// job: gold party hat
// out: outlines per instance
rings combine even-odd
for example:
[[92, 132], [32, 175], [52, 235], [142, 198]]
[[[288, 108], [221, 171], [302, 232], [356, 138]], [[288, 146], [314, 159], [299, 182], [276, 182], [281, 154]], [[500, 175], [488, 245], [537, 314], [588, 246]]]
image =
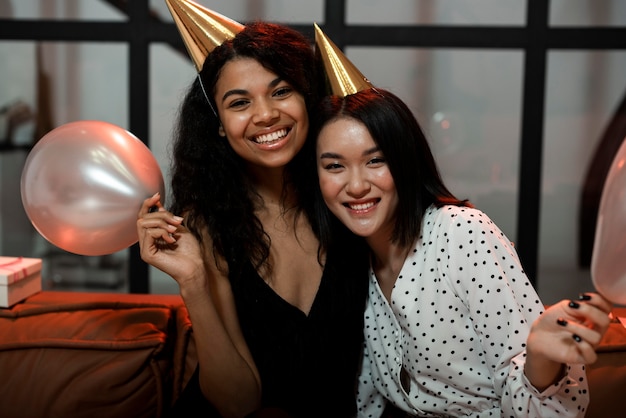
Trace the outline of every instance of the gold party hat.
[[234, 38], [245, 26], [229, 18], [202, 6], [191, 0], [165, 0], [188, 51], [195, 64], [197, 71], [201, 71], [205, 60], [208, 54], [216, 47], [220, 45], [225, 41]]
[[315, 31], [315, 39], [318, 51], [320, 52], [333, 95], [337, 95], [343, 97], [374, 87], [371, 83], [343, 53], [323, 32], [318, 25], [314, 23]]

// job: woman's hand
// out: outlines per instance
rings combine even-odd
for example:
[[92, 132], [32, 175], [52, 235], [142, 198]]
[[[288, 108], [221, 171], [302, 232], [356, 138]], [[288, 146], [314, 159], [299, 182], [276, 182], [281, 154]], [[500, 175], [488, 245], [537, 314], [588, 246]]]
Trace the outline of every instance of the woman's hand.
[[183, 224], [183, 218], [175, 215], [165, 209], [160, 202], [160, 194], [158, 193], [144, 201], [138, 214], [137, 229], [139, 239], [140, 253], [142, 260], [171, 276], [182, 286], [186, 280], [191, 280], [195, 277], [205, 277], [201, 248], [199, 242]]
[[551, 306], [533, 323], [527, 341], [527, 355], [525, 373], [528, 379], [538, 390], [542, 390], [559, 379], [562, 375], [564, 364], [590, 364], [596, 361], [597, 357], [595, 350], [608, 328], [610, 323], [609, 315], [612, 307], [610, 302], [597, 293], [583, 293], [575, 300], [563, 300]]

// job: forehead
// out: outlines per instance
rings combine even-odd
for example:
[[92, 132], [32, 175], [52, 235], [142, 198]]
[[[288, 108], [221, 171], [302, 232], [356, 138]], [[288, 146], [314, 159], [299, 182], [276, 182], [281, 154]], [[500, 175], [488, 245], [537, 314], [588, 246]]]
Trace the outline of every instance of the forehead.
[[342, 117], [333, 120], [325, 124], [321, 130], [318, 137], [318, 149], [331, 151], [348, 150], [361, 151], [365, 149], [370, 149], [376, 145], [376, 143], [365, 125], [360, 121], [350, 117]]
[[264, 67], [257, 61], [251, 58], [236, 58], [227, 62], [221, 69], [216, 85], [216, 91], [226, 91], [234, 88], [239, 89], [249, 90], [257, 86], [261, 86], [265, 87], [279, 76]]

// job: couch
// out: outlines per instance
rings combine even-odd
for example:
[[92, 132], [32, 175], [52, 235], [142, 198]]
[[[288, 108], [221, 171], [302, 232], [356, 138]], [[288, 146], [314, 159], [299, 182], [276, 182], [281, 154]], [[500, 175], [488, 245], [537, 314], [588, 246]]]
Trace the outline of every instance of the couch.
[[177, 295], [125, 294], [112, 293], [43, 291], [8, 309], [0, 309], [0, 418], [12, 418], [65, 417], [69, 418], [134, 417], [161, 417], [180, 393], [196, 364], [195, 348], [191, 334], [191, 324], [181, 298]]
[[[70, 417], [74, 418], [131, 417], [163, 417], [195, 369], [197, 359], [190, 321], [181, 299], [176, 295], [162, 295], [43, 291], [8, 309], [0, 309], [0, 418]], [[599, 360], [588, 369], [591, 398], [587, 418], [607, 418], [625, 416], [621, 402], [626, 395], [626, 328], [615, 321], [598, 349]], [[614, 310], [618, 316], [626, 317], [626, 307]]]

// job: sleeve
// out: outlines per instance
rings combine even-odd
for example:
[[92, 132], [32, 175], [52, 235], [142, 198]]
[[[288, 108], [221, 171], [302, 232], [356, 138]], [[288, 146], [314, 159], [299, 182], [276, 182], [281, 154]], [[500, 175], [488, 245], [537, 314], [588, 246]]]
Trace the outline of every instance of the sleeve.
[[367, 346], [365, 346], [358, 381], [357, 398], [358, 418], [378, 418], [382, 416], [386, 405], [386, 399], [377, 390], [373, 381], [371, 370], [371, 366], [368, 354]]
[[496, 393], [500, 396], [503, 416], [512, 417], [543, 417], [548, 416], [571, 417], [582, 417], [589, 402], [588, 386], [583, 365], [567, 366], [567, 373], [559, 382], [540, 393], [529, 383], [524, 374], [526, 340], [532, 323], [544, 310], [544, 306], [525, 273], [513, 245], [487, 215], [475, 209], [458, 208], [447, 228], [449, 250], [455, 254], [448, 262], [452, 285], [463, 300], [471, 316], [472, 324], [486, 355], [485, 361], [492, 373]]

